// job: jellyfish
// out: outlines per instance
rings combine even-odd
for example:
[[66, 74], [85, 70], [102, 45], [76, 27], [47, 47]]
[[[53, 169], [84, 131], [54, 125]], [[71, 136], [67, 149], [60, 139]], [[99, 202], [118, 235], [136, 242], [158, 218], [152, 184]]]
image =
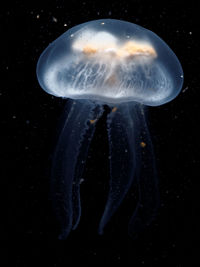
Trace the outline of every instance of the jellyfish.
[[103, 233], [105, 227], [122, 202], [133, 183], [137, 184], [138, 192], [138, 203], [129, 222], [129, 233], [134, 236], [151, 223], [156, 214], [159, 203], [159, 192], [152, 144], [146, 120], [147, 106], [158, 106], [169, 102], [179, 94], [183, 83], [183, 71], [179, 60], [166, 43], [153, 32], [133, 23], [112, 19], [105, 19], [86, 22], [70, 29], [60, 36], [45, 49], [38, 60], [36, 72], [40, 86], [50, 95], [68, 99], [64, 112], [65, 120], [60, 133], [53, 157], [51, 173], [51, 195], [55, 213], [60, 229], [59, 239], [66, 239], [72, 229], [76, 229], [79, 223], [81, 215], [80, 184], [89, 148], [95, 129], [95, 125], [103, 113], [106, 104], [111, 110], [107, 117], [107, 130], [109, 145], [110, 177], [108, 197], [105, 208], [99, 224], [99, 234]]

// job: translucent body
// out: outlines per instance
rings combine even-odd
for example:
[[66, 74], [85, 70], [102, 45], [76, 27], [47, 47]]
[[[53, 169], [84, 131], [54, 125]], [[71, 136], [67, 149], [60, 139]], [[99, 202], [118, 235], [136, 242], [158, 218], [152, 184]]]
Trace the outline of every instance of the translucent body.
[[[44, 90], [51, 94], [68, 98], [77, 99], [90, 99], [101, 100], [110, 103], [117, 103], [131, 101], [136, 101], [151, 106], [160, 105], [171, 100], [178, 94], [181, 89], [183, 81], [183, 74], [181, 66], [177, 58], [170, 48], [154, 33], [137, 25], [127, 22], [108, 19], [89, 22], [74, 27], [62, 35], [52, 43], [48, 47], [43, 53], [38, 63], [37, 72], [40, 84]], [[126, 54], [128, 50], [129, 54]]]
[[112, 107], [107, 119], [110, 157], [110, 189], [106, 206], [99, 227], [99, 233], [103, 232], [104, 227], [118, 207], [128, 191], [134, 179], [138, 183], [139, 196], [138, 205], [130, 222], [129, 232], [135, 234], [148, 225], [154, 216], [158, 205], [158, 193], [154, 159], [151, 142], [145, 120], [144, 105], [154, 106], [164, 104], [177, 96], [181, 89], [183, 82], [183, 74], [181, 66], [176, 56], [166, 44], [154, 33], [137, 25], [127, 22], [116, 20], [107, 19], [88, 22], [72, 28], [62, 35], [47, 47], [40, 57], [37, 67], [37, 77], [42, 88], [49, 93], [56, 96], [73, 99], [68, 102], [65, 113], [66, 117], [54, 156], [52, 166], [52, 185], [51, 190], [54, 207], [60, 225], [61, 233], [60, 238], [66, 238], [71, 230], [76, 228], [79, 222], [81, 213], [80, 194], [80, 179], [83, 171], [88, 149], [95, 129], [95, 125], [98, 119], [102, 115], [104, 103]]

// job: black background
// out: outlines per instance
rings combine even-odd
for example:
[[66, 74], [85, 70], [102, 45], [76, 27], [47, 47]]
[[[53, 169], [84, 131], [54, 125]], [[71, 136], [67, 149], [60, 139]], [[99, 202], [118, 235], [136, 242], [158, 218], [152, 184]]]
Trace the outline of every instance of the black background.
[[[9, 3], [5, 11], [1, 10], [2, 25], [7, 37], [8, 58], [2, 49], [2, 78], [7, 77], [0, 90], [3, 110], [8, 110], [8, 117], [2, 113], [2, 129], [6, 129], [5, 136], [8, 141], [2, 154], [1, 166], [6, 167], [6, 175], [5, 180], [9, 182], [8, 224], [13, 234], [9, 238], [10, 242], [15, 244], [15, 257], [13, 253], [9, 256], [14, 259], [14, 266], [23, 266], [40, 265], [43, 261], [46, 266], [56, 266], [100, 264], [126, 264], [135, 266], [152, 265], [185, 266], [186, 258], [190, 261], [189, 265], [195, 265], [195, 257], [198, 247], [195, 243], [197, 231], [197, 223], [195, 217], [197, 202], [197, 197], [191, 185], [195, 184], [198, 193], [198, 176], [197, 169], [199, 162], [197, 155], [199, 148], [198, 118], [199, 112], [199, 68], [198, 17], [196, 12], [198, 8], [191, 0], [189, 3], [168, 1], [155, 2], [151, 1], [120, 1], [116, 2], [88, 1], [79, 1], [30, 2], [15, 1]], [[179, 58], [184, 71], [184, 83], [183, 90], [175, 100], [162, 106], [149, 108], [149, 126], [154, 145], [157, 165], [161, 198], [161, 206], [157, 217], [150, 227], [141, 234], [137, 240], [131, 240], [127, 233], [128, 216], [131, 209], [131, 199], [129, 194], [106, 228], [103, 236], [98, 236], [97, 231], [98, 224], [104, 207], [108, 190], [109, 173], [108, 158], [108, 143], [106, 133], [105, 116], [99, 121], [89, 154], [84, 175], [84, 181], [81, 186], [81, 196], [83, 212], [80, 224], [77, 230], [72, 232], [66, 241], [57, 241], [57, 225], [51, 210], [51, 204], [48, 193], [49, 187], [49, 171], [53, 147], [55, 143], [56, 129], [66, 101], [46, 94], [40, 87], [37, 81], [35, 71], [37, 61], [42, 51], [55, 39], [68, 29], [83, 22], [102, 18], [110, 18], [121, 19], [135, 23], [152, 30], [165, 40]]]

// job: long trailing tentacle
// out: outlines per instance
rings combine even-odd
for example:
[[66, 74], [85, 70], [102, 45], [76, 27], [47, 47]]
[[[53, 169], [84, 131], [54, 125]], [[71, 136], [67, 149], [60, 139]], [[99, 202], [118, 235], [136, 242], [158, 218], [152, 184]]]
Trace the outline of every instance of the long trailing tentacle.
[[110, 176], [111, 174], [109, 193], [105, 209], [99, 225], [99, 233], [102, 234], [104, 227], [110, 219], [121, 203], [129, 189], [132, 183], [134, 175], [135, 169], [135, 157], [133, 149], [134, 145], [134, 128], [133, 121], [129, 114], [128, 110], [128, 106], [124, 104], [123, 106], [118, 107], [114, 107], [108, 117], [107, 123], [108, 125], [109, 150], [110, 152]]
[[136, 181], [139, 193], [139, 197], [138, 204], [129, 223], [129, 233], [133, 238], [152, 221], [157, 211], [159, 204], [159, 195], [153, 148], [146, 122], [143, 106], [139, 104], [127, 103], [114, 108], [108, 117], [108, 133], [110, 148], [110, 172], [111, 176], [109, 194], [105, 209], [99, 225], [99, 233], [102, 234], [105, 226], [119, 206], [124, 198], [134, 180]]
[[82, 181], [82, 176], [87, 157], [88, 152], [91, 141], [94, 134], [95, 128], [96, 123], [101, 116], [103, 112], [103, 107], [101, 106], [95, 106], [92, 111], [91, 118], [93, 118], [88, 121], [88, 126], [85, 130], [85, 133], [82, 139], [81, 146], [80, 145], [79, 153], [75, 170], [73, 185], [72, 189], [73, 191], [73, 225], [72, 230], [76, 229], [79, 223], [81, 214], [81, 210], [80, 191], [80, 185]]
[[158, 211], [160, 201], [159, 192], [157, 174], [156, 170], [154, 152], [153, 147], [145, 117], [145, 113], [142, 105], [139, 105], [137, 112], [138, 124], [139, 130], [136, 145], [137, 162], [137, 166], [140, 166], [137, 175], [137, 180], [139, 195], [139, 199], [138, 204], [129, 223], [129, 234], [134, 238], [150, 224], [154, 219]]
[[94, 126], [96, 121], [102, 112], [100, 107], [99, 109], [91, 102], [87, 101], [83, 102], [73, 101], [69, 100], [66, 107], [69, 112], [60, 134], [53, 158], [51, 177], [51, 195], [52, 197], [54, 210], [59, 224], [60, 230], [59, 239], [65, 239], [71, 230], [74, 223], [74, 228], [77, 227], [80, 217], [81, 210], [80, 205], [80, 180], [84, 166], [83, 162], [86, 160], [89, 144], [94, 131]]

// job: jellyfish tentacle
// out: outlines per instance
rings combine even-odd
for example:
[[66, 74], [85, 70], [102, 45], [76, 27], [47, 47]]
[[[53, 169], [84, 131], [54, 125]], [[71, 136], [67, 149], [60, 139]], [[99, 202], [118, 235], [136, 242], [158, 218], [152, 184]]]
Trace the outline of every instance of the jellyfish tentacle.
[[87, 155], [90, 143], [91, 140], [94, 132], [94, 125], [91, 125], [86, 131], [84, 135], [83, 141], [80, 147], [76, 165], [75, 170], [73, 183], [72, 188], [72, 195], [73, 209], [73, 213], [72, 230], [75, 230], [77, 227], [79, 223], [81, 214], [81, 210], [80, 191], [80, 185], [82, 182], [82, 174], [84, 170], [85, 162]]
[[[79, 161], [84, 161], [87, 156], [87, 151], [91, 138], [89, 138], [88, 134], [93, 135], [93, 130], [87, 131], [90, 127], [94, 128], [94, 124], [90, 124], [90, 120], [95, 116], [97, 116], [94, 104], [89, 101], [81, 102], [68, 101], [66, 109], [70, 110], [69, 114], [63, 126], [55, 151], [53, 158], [51, 176], [51, 192], [53, 203], [53, 207], [59, 224], [60, 232], [59, 239], [65, 239], [68, 235], [72, 228], [73, 222], [77, 226], [80, 216], [81, 209], [80, 204], [79, 188], [80, 184], [80, 175], [82, 174], [83, 168]], [[81, 153], [81, 159], [79, 156], [81, 145], [84, 149]], [[79, 167], [81, 169], [77, 171]], [[86, 137], [87, 132], [87, 139]]]
[[129, 223], [129, 234], [134, 238], [136, 238], [138, 234], [146, 228], [154, 219], [157, 213], [159, 206], [159, 192], [157, 175], [156, 171], [154, 154], [153, 147], [148, 128], [145, 117], [145, 114], [142, 105], [140, 105], [140, 109], [137, 110], [138, 115], [137, 116], [140, 122], [140, 128], [138, 124], [138, 142], [136, 142], [136, 148], [137, 158], [136, 162], [138, 169], [136, 177], [138, 188], [139, 196], [139, 200], [136, 208]]
[[107, 122], [108, 130], [109, 146], [110, 156], [110, 175], [111, 173], [109, 192], [107, 201], [106, 206], [99, 225], [99, 234], [103, 234], [103, 230], [105, 226], [117, 209], [121, 203], [129, 189], [133, 181], [135, 169], [134, 141], [133, 121], [127, 110], [128, 107], [125, 103], [117, 108], [115, 106], [111, 112], [108, 116]]
[[114, 109], [108, 117], [108, 132], [110, 148], [110, 170], [111, 176], [109, 193], [106, 207], [100, 222], [99, 229], [99, 233], [102, 234], [104, 227], [121, 203], [133, 182], [136, 181], [138, 189], [139, 195], [138, 203], [129, 223], [129, 233], [134, 239], [144, 228], [150, 224], [155, 217], [159, 206], [159, 194], [154, 155], [153, 148], [148, 128], [145, 117], [144, 106], [140, 104], [128, 104], [119, 105], [119, 109]]
[[79, 154], [77, 160], [74, 179], [72, 190], [73, 204], [73, 219], [72, 226], [73, 224], [72, 230], [76, 229], [79, 223], [81, 214], [81, 210], [80, 191], [80, 185], [82, 182], [82, 176], [84, 169], [85, 164], [87, 157], [88, 152], [91, 141], [94, 134], [95, 128], [96, 123], [101, 116], [103, 112], [103, 108], [102, 106], [98, 106], [94, 108], [93, 109], [91, 115], [88, 122], [88, 126], [85, 130], [84, 136], [83, 136], [80, 149], [79, 150]]

